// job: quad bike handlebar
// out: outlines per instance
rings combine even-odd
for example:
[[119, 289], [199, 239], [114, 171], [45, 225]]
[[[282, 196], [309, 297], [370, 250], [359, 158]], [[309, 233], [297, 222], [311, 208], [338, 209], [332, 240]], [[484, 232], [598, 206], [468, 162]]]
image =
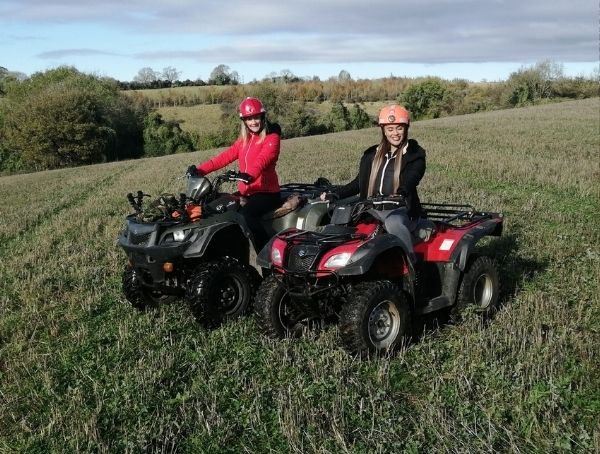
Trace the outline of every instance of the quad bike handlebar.
[[[246, 182], [247, 178], [243, 178], [248, 175], [235, 170], [229, 170], [224, 173], [217, 176], [215, 181], [242, 181]], [[194, 178], [203, 177], [207, 176], [200, 171], [199, 171], [195, 165], [190, 165], [183, 176], [183, 178], [190, 177], [196, 177]]]
[[362, 215], [372, 209], [379, 210], [392, 210], [406, 206], [406, 202], [404, 197], [400, 195], [393, 195], [389, 196], [377, 196], [359, 200], [351, 204], [336, 206], [332, 215], [332, 223], [339, 225], [348, 225], [357, 223]]
[[381, 196], [377, 196], [369, 198], [365, 201], [366, 204], [370, 204], [372, 208], [379, 210], [386, 210], [400, 208], [406, 206], [406, 200], [404, 196], [400, 194], [393, 194], [395, 195]]
[[222, 181], [226, 181], [230, 182], [239, 181], [246, 183], [250, 182], [249, 181], [247, 177], [249, 176], [248, 175], [241, 172], [233, 170], [229, 170], [226, 172], [218, 176], [217, 179], [219, 179]]
[[357, 215], [370, 209], [381, 210], [391, 210], [404, 207], [407, 205], [404, 196], [397, 194], [394, 195], [369, 197], [369, 198], [357, 201], [353, 206], [353, 212]]

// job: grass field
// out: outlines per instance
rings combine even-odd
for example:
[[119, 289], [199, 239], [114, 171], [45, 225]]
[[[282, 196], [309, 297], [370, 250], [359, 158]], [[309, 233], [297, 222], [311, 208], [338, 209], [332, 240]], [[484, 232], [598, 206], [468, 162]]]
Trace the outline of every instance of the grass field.
[[[354, 360], [341, 347], [336, 327], [311, 338], [275, 342], [261, 337], [251, 316], [210, 331], [200, 328], [184, 304], [174, 304], [150, 313], [140, 313], [123, 303], [119, 278], [126, 258], [116, 246], [116, 237], [128, 208], [124, 194], [140, 188], [151, 194], [181, 189], [183, 169], [215, 153], [208, 151], [0, 178], [0, 391], [0, 452], [469, 452], [600, 452], [600, 228], [599, 178], [600, 102], [599, 98], [418, 122], [410, 130], [428, 152], [428, 171], [419, 189], [423, 201], [468, 202], [480, 209], [505, 213], [505, 235], [483, 245], [498, 261], [503, 286], [501, 311], [485, 326], [473, 316], [456, 325], [427, 324], [421, 337], [393, 357], [367, 361]], [[379, 140], [377, 128], [284, 141], [278, 167], [282, 182], [312, 181], [320, 175], [342, 183], [354, 176], [362, 149]]]
[[157, 108], [157, 112], [166, 120], [176, 121], [184, 131], [200, 133], [219, 132], [221, 125], [221, 118], [222, 112], [221, 105], [217, 104], [206, 105], [167, 107]]

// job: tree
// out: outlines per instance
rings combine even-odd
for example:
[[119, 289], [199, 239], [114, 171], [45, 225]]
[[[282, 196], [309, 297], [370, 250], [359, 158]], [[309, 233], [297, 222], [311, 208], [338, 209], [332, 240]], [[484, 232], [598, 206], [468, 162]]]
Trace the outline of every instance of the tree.
[[158, 80], [159, 74], [149, 67], [144, 67], [139, 70], [137, 75], [134, 77], [134, 81], [144, 84], [149, 84]]
[[251, 95], [257, 97], [262, 101], [267, 111], [267, 116], [273, 121], [278, 122], [288, 113], [290, 104], [289, 91], [278, 89], [276, 85], [269, 83], [262, 82], [256, 86], [254, 93]]
[[164, 68], [163, 67], [162, 75], [162, 79], [163, 79], [171, 83], [171, 85], [178, 79], [181, 73], [182, 72], [178, 71], [175, 67], [169, 66]]
[[146, 156], [158, 156], [176, 153], [193, 151], [193, 147], [192, 140], [189, 134], [183, 131], [176, 122], [169, 121], [165, 121], [159, 113], [153, 112], [145, 118], [143, 135], [144, 139], [144, 151]]
[[342, 102], [335, 102], [332, 107], [328, 118], [329, 128], [330, 131], [335, 132], [345, 131], [351, 129], [351, 126], [349, 116], [349, 112]]
[[235, 71], [232, 73], [228, 65], [221, 64], [214, 68], [209, 77], [208, 85], [224, 85], [237, 84], [239, 81], [239, 75]]
[[345, 70], [341, 70], [338, 76], [338, 80], [343, 82], [344, 81], [351, 81], [352, 79], [352, 78], [349, 72]]
[[277, 80], [278, 76], [278, 75], [275, 71], [271, 71], [271, 72], [264, 76], [262, 80], [263, 81], [269, 81], [274, 82]]
[[14, 72], [10, 71], [6, 68], [0, 66], [0, 97], [6, 94], [7, 87], [8, 83], [21, 81], [26, 79], [28, 77], [24, 73], [18, 72]]
[[349, 112], [348, 118], [351, 129], [360, 129], [368, 127], [373, 126], [373, 120], [369, 116], [364, 109], [362, 109], [359, 105], [355, 103]]
[[550, 98], [552, 95], [552, 86], [554, 82], [563, 77], [563, 70], [561, 65], [546, 60], [538, 63], [532, 67], [528, 68], [524, 67], [513, 73], [509, 77], [507, 83], [510, 92], [509, 97], [509, 104], [515, 106], [533, 103], [542, 98]]
[[285, 138], [299, 137], [322, 133], [326, 132], [326, 127], [320, 123], [317, 115], [312, 109], [308, 109], [304, 103], [296, 103], [282, 121], [282, 128]]
[[116, 82], [80, 73], [75, 68], [61, 67], [42, 73], [37, 73], [24, 82], [12, 84], [8, 87], [6, 102], [2, 103], [2, 134], [5, 138], [7, 148], [17, 154], [23, 165], [31, 169], [47, 169], [99, 162], [128, 157], [136, 157], [142, 154], [142, 121], [146, 110], [121, 93]]
[[232, 71], [230, 74], [230, 84], [234, 85], [238, 85], [240, 83], [241, 79], [237, 71]]
[[447, 91], [440, 81], [434, 79], [430, 79], [425, 81], [414, 84], [408, 87], [401, 97], [405, 106], [411, 113], [415, 119], [426, 117], [437, 118], [442, 113], [443, 101]]
[[9, 73], [7, 69], [8, 68], [1, 67], [0, 65], [0, 96], [4, 95], [5, 93], [4, 85]]

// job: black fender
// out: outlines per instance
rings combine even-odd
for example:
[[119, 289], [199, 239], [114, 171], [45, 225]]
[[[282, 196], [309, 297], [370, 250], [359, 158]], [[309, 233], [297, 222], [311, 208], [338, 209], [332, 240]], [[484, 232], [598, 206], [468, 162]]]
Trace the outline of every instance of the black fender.
[[222, 256], [225, 255], [236, 257], [246, 264], [249, 260], [249, 253], [248, 249], [250, 244], [255, 248], [255, 242], [253, 236], [241, 215], [239, 219], [222, 222], [217, 222], [211, 225], [196, 230], [190, 239], [190, 244], [182, 255], [186, 259], [203, 258], [211, 248], [215, 248], [216, 255]]
[[411, 263], [408, 257], [408, 251], [406, 246], [396, 235], [386, 234], [379, 235], [362, 245], [355, 251], [347, 265], [337, 270], [337, 274], [341, 276], [349, 276], [362, 275], [368, 272], [374, 263], [383, 253], [396, 249], [400, 251], [407, 263]]
[[475, 226], [466, 234], [462, 237], [455, 249], [450, 256], [449, 262], [453, 263], [462, 273], [465, 270], [468, 260], [472, 253], [478, 241], [485, 236], [501, 236], [503, 224], [501, 216], [500, 217], [487, 220]]
[[[409, 252], [406, 245], [397, 236], [385, 233], [377, 236], [363, 245], [352, 255], [350, 263], [335, 272], [340, 276], [359, 276], [367, 274], [379, 259], [398, 261], [402, 266], [406, 263], [409, 269], [408, 275], [403, 276], [401, 283], [402, 287], [411, 300], [411, 305], [415, 300], [415, 271], [412, 263], [409, 257]], [[397, 269], [395, 275], [389, 277], [398, 278]]]

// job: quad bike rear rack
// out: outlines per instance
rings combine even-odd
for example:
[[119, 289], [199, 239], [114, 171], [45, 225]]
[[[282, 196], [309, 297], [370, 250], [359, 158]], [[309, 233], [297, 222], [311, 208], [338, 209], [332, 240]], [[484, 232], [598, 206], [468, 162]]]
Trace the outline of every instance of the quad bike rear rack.
[[424, 212], [424, 218], [440, 223], [458, 227], [468, 224], [486, 219], [501, 217], [500, 213], [477, 211], [473, 206], [465, 204], [449, 204], [423, 203], [421, 205]]

